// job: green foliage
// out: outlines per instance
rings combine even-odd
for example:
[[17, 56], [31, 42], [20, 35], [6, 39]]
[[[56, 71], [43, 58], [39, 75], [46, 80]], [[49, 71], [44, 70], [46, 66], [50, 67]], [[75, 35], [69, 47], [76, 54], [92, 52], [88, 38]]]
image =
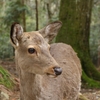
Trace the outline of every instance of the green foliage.
[[7, 87], [8, 88], [12, 88], [14, 84], [13, 82], [13, 78], [12, 80], [11, 77], [7, 70], [6, 70], [2, 67], [0, 65], [0, 84], [1, 84]]
[[5, 16], [3, 17], [5, 25], [9, 26], [10, 25], [15, 22], [21, 22], [22, 21], [21, 17], [22, 19], [23, 11], [29, 12], [28, 11], [27, 6], [22, 4], [21, 1], [22, 0], [12, 0], [14, 1], [9, 1], [6, 5], [7, 7], [5, 11]]
[[0, 12], [1, 15], [0, 16], [1, 23], [0, 24], [0, 58], [4, 59], [5, 58], [9, 58], [13, 56], [13, 49], [10, 43], [10, 37], [9, 39], [10, 35], [9, 37], [10, 33], [10, 28], [11, 24], [15, 22], [19, 22], [22, 23], [22, 17], [23, 13], [22, 15], [23, 11], [29, 12], [28, 11], [28, 10], [25, 4], [24, 6], [21, 2], [21, 0], [12, 0], [14, 1], [9, 0], [6, 2], [4, 2], [4, 5], [0, 5], [0, 6], [4, 12]]
[[10, 34], [4, 31], [0, 31], [0, 59], [9, 58], [13, 56], [13, 49], [10, 43], [10, 37], [9, 39], [10, 35], [9, 37]]

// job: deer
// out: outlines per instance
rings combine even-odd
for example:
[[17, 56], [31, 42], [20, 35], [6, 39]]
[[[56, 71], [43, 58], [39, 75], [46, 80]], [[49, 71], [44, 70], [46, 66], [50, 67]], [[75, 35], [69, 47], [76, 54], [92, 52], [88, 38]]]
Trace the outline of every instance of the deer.
[[50, 42], [57, 36], [58, 32], [62, 25], [62, 22], [60, 21], [56, 21], [47, 25], [43, 28], [37, 31], [24, 32], [23, 29], [23, 27], [18, 23], [16, 23], [12, 24], [10, 32], [10, 35], [11, 43], [15, 50], [15, 61], [17, 70], [19, 75], [20, 81], [20, 100], [78, 100], [79, 95], [81, 87], [81, 72], [82, 74], [81, 68], [81, 64], [76, 52], [73, 49], [70, 45], [63, 43], [54, 43], [50, 45]]

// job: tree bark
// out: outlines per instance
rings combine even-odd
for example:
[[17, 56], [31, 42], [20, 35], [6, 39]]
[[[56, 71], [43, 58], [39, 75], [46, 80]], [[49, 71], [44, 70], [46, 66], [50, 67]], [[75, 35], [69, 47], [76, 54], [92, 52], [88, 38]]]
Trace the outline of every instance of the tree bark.
[[[26, 33], [26, 16], [25, 18], [26, 14], [24, 9], [22, 16], [23, 22], [23, 28]], [[24, 7], [25, 2], [26, 1], [22, 0], [22, 4]]]
[[51, 14], [50, 7], [49, 3], [46, 3], [48, 15], [48, 19], [50, 23], [52, 17]]
[[96, 69], [92, 62], [91, 57], [90, 59], [89, 44], [89, 40], [90, 28], [91, 16], [91, 12], [92, 8], [93, 0], [61, 0], [60, 11], [59, 18], [62, 22], [63, 24], [61, 29], [56, 39], [56, 42], [63, 42], [68, 44], [72, 46], [77, 53], [81, 61], [83, 69], [87, 76], [88, 76], [94, 79], [99, 80], [100, 80], [100, 74]]
[[38, 21], [39, 23], [38, 18], [38, 2], [39, 1], [35, 0], [36, 8], [36, 32], [38, 29], [39, 25]]

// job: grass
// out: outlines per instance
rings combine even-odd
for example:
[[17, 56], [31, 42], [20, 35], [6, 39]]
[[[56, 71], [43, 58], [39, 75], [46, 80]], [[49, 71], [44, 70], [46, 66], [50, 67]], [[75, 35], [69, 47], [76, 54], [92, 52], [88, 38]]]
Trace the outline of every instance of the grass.
[[14, 86], [13, 79], [11, 77], [10, 73], [5, 69], [1, 66], [0, 67], [0, 84], [1, 84], [8, 88], [12, 88]]

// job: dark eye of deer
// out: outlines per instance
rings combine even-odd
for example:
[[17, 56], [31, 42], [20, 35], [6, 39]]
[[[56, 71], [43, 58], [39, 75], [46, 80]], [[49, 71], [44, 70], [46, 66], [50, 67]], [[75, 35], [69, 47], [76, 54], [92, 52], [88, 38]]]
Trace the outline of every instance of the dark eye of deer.
[[29, 48], [28, 51], [31, 55], [32, 54], [36, 52], [37, 51], [33, 48]]

